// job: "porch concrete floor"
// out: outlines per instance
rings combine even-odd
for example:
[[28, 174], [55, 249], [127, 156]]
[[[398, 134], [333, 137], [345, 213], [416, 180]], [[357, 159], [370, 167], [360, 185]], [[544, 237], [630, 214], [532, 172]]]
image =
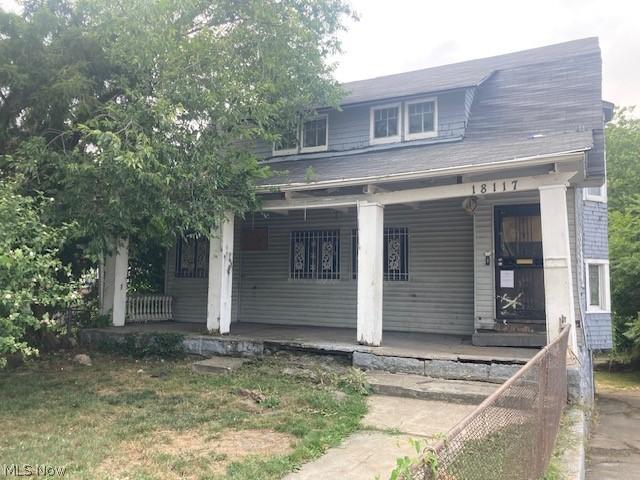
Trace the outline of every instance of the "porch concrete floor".
[[[471, 336], [463, 336], [408, 332], [384, 331], [381, 347], [370, 347], [357, 344], [355, 329], [306, 326], [290, 326], [239, 322], [231, 324], [231, 333], [224, 338], [261, 341], [311, 349], [333, 350], [338, 352], [351, 353], [355, 351], [375, 353], [377, 355], [437, 359], [487, 362], [494, 361], [509, 363], [524, 363], [535, 355], [537, 348], [491, 347], [475, 346], [471, 344]], [[122, 333], [147, 332], [178, 332], [188, 335], [206, 335], [206, 324], [168, 321], [124, 325], [124, 327], [108, 327], [106, 331]]]

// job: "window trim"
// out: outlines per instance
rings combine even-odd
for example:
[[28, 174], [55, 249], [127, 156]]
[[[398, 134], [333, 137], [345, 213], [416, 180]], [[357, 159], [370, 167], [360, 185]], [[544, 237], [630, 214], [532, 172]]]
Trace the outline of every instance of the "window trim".
[[291, 155], [299, 153], [300, 149], [300, 125], [298, 124], [296, 128], [296, 142], [299, 144], [295, 148], [291, 148], [279, 149], [276, 148], [276, 144], [275, 141], [272, 145], [272, 156], [282, 156]]
[[[610, 286], [609, 261], [605, 259], [585, 259], [585, 286], [586, 308], [586, 313], [610, 313]], [[604, 305], [594, 306], [590, 304], [589, 265], [596, 265], [603, 270], [601, 274], [601, 288], [604, 289], [600, 292]]]
[[[406, 141], [438, 137], [438, 104], [437, 97], [424, 97], [404, 102], [404, 136]], [[414, 133], [413, 134], [409, 132], [409, 106], [415, 104], [427, 102], [433, 102], [434, 106], [434, 131]]]
[[[369, 141], [370, 145], [373, 145], [402, 142], [402, 124], [401, 120], [402, 116], [402, 102], [397, 102], [388, 104], [376, 105], [370, 107], [370, 137]], [[398, 108], [397, 125], [397, 135], [387, 137], [375, 138], [375, 125], [374, 112], [377, 110], [389, 109], [390, 108]]]
[[[328, 150], [329, 126], [329, 115], [325, 113], [323, 114], [318, 114], [314, 117], [302, 122], [300, 129], [300, 140], [299, 144], [300, 148], [300, 153], [308, 153], [326, 151]], [[316, 121], [324, 118], [326, 127], [325, 130], [325, 144], [323, 145], [311, 147], [304, 147], [304, 124], [311, 121]]]
[[604, 184], [599, 187], [600, 189], [600, 195], [589, 194], [589, 188], [596, 188], [594, 187], [584, 187], [583, 192], [583, 196], [584, 200], [598, 202], [603, 203], [607, 203], [607, 187], [606, 180]]

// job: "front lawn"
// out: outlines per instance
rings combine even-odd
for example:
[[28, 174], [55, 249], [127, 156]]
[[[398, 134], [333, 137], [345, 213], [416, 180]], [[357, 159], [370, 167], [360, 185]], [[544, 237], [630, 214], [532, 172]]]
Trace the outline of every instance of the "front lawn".
[[93, 353], [93, 367], [74, 364], [66, 355], [33, 362], [14, 371], [0, 371], [0, 465], [49, 465], [66, 467], [66, 478], [189, 479], [275, 479], [316, 457], [358, 428], [366, 407], [361, 375], [344, 367], [326, 368], [326, 362], [306, 362], [305, 368], [290, 368], [290, 359], [277, 357], [249, 363], [231, 375], [202, 375], [191, 372], [191, 360], [137, 360]]
[[610, 371], [604, 366], [599, 366], [598, 370], [595, 371], [595, 376], [597, 388], [612, 390], [635, 390], [640, 389], [640, 369], [633, 369], [630, 367], [623, 369], [617, 368], [617, 370]]

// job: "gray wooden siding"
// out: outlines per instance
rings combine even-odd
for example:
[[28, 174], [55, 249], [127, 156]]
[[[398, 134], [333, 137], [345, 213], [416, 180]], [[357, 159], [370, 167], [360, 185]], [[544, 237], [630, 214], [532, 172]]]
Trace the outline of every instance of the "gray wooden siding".
[[[608, 259], [608, 208], [607, 203], [584, 200], [583, 192], [578, 192], [577, 199], [582, 207], [582, 220], [581, 224], [583, 240], [583, 260], [590, 259]], [[588, 345], [591, 349], [609, 349], [613, 347], [612, 330], [612, 318], [610, 313], [586, 313], [586, 270], [583, 263], [581, 267], [581, 278], [582, 288], [581, 303], [584, 313]]]
[[[370, 131], [370, 105], [360, 105], [362, 106], [346, 107], [341, 111], [333, 110], [329, 112], [329, 138], [328, 151], [333, 152], [347, 151], [369, 147]], [[438, 103], [438, 138], [444, 138], [458, 137], [464, 134], [468, 113], [473, 97], [469, 98], [465, 90], [461, 90], [437, 95]], [[272, 146], [262, 142], [258, 142], [255, 149], [256, 154], [260, 159], [272, 156]], [[378, 146], [373, 148], [387, 148]], [[403, 115], [401, 123], [405, 120]]]
[[[491, 198], [480, 199], [474, 217], [474, 246], [475, 294], [474, 299], [475, 329], [493, 329], [496, 317], [495, 308], [495, 270], [494, 263], [495, 259], [494, 238], [493, 211], [495, 205], [507, 204], [539, 203], [539, 193], [534, 191], [495, 196]], [[580, 307], [576, 254], [576, 234], [574, 189], [567, 189], [567, 207], [572, 265], [572, 272], [574, 291], [574, 303], [579, 316]], [[491, 252], [491, 265], [485, 265], [485, 252]]]
[[[174, 320], [181, 322], [193, 322], [206, 324], [208, 285], [208, 278], [184, 278], [175, 276], [175, 265], [176, 251], [175, 246], [167, 251], [165, 283], [165, 294], [174, 297]], [[237, 321], [239, 296], [240, 292], [239, 250], [237, 243], [234, 247], [234, 266], [232, 292], [232, 322]], [[235, 229], [235, 237], [238, 238], [240, 227], [236, 220]]]
[[[356, 282], [351, 275], [351, 231], [356, 225], [355, 209], [347, 214], [330, 211], [308, 211], [305, 220], [303, 212], [291, 212], [289, 216], [249, 219], [255, 226], [266, 226], [269, 230], [269, 249], [262, 252], [242, 252], [242, 266], [239, 319], [244, 322], [345, 327], [356, 328]], [[458, 200], [429, 203], [417, 210], [408, 207], [394, 206], [385, 208], [385, 225], [391, 227], [409, 227], [410, 281], [384, 282], [384, 330], [393, 330], [463, 334], [471, 334], [473, 330], [473, 236], [472, 219], [464, 213]], [[341, 280], [289, 280], [289, 233], [294, 230], [340, 229]]]
[[465, 92], [465, 101], [464, 105], [465, 109], [465, 117], [467, 121], [468, 121], [475, 96], [477, 88], [468, 88]]

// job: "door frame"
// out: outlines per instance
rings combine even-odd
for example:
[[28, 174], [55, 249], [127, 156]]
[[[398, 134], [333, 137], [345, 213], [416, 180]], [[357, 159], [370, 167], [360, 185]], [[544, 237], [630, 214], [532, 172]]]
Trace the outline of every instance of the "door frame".
[[[497, 214], [497, 209], [517, 211], [533, 209], [540, 213], [540, 203], [524, 200], [519, 202], [518, 201], [512, 202], [507, 201], [491, 204], [493, 239], [493, 256], [494, 260], [493, 265], [493, 297], [494, 316], [495, 322], [499, 322], [504, 321], [498, 315], [499, 310], [498, 305], [498, 293], [500, 277], [500, 268], [498, 264], [498, 253], [500, 242], [499, 238], [500, 227], [499, 223], [501, 216]], [[508, 320], [509, 323], [520, 324], [546, 324], [546, 314], [540, 319], [512, 319]], [[539, 268], [544, 272], [544, 257], [541, 257], [542, 264]]]

